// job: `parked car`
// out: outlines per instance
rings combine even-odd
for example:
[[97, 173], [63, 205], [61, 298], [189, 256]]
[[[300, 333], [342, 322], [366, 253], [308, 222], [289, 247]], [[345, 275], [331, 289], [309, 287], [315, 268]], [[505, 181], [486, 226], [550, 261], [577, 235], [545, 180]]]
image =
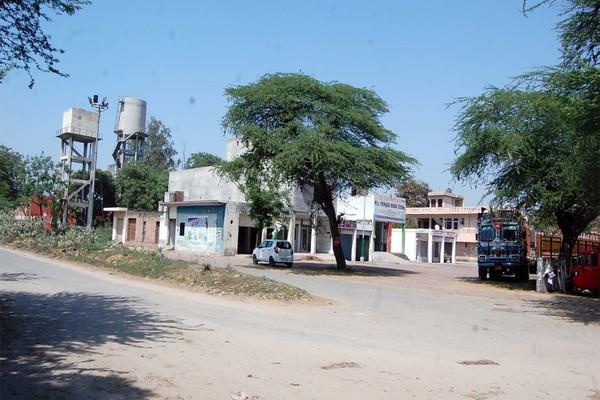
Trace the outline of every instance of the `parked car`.
[[284, 264], [291, 268], [294, 260], [292, 244], [290, 242], [283, 240], [274, 240], [270, 239], [262, 242], [258, 247], [253, 250], [252, 257], [253, 264], [258, 264], [258, 262], [268, 262], [270, 266], [275, 266], [275, 264]]

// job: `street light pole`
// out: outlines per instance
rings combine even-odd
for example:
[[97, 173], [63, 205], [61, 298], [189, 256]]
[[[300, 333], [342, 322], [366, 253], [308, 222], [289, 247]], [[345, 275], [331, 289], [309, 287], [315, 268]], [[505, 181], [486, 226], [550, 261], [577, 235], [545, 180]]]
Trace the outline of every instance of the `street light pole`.
[[92, 97], [87, 97], [92, 108], [96, 110], [98, 114], [97, 128], [93, 151], [92, 164], [90, 172], [90, 180], [91, 182], [88, 197], [87, 227], [92, 228], [94, 209], [95, 176], [97, 160], [97, 151], [100, 132], [100, 118], [102, 112], [108, 109], [108, 103], [105, 96], [100, 102], [97, 94]]

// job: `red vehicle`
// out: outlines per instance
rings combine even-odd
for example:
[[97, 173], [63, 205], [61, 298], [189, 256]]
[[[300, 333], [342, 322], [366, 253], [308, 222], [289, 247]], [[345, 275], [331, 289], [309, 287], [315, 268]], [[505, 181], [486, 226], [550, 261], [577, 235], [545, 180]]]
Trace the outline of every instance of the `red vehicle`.
[[583, 252], [583, 254], [577, 258], [572, 268], [573, 285], [578, 289], [594, 291], [596, 294], [600, 293], [600, 258], [598, 252], [594, 251]]

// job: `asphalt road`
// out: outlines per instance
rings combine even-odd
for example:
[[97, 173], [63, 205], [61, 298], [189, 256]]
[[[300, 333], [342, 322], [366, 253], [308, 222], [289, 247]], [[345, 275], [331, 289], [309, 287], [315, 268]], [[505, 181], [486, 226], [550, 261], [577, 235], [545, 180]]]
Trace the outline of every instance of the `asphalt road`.
[[145, 280], [124, 278], [105, 272], [0, 249], [1, 349], [0, 399], [32, 398], [59, 399], [96, 398], [228, 399], [232, 398], [279, 399], [536, 399], [600, 399], [600, 301], [593, 299], [538, 294], [475, 284], [468, 276], [473, 269], [461, 267], [425, 267], [409, 264], [358, 276], [334, 276], [291, 273], [285, 270], [240, 268], [247, 272], [289, 282], [333, 303], [321, 305], [307, 304], [286, 305], [213, 296], [163, 286]]

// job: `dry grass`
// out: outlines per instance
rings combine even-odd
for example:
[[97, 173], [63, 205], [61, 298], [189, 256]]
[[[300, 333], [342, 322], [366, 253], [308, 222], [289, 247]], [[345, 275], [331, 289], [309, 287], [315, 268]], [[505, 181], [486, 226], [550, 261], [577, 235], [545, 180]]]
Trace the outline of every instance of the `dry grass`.
[[115, 245], [110, 242], [110, 236], [103, 231], [98, 234], [98, 238], [94, 244], [80, 249], [69, 250], [52, 248], [43, 236], [14, 241], [10, 244], [14, 247], [23, 248], [52, 257], [74, 261], [117, 271], [136, 276], [168, 282], [181, 286], [201, 289], [207, 293], [218, 295], [238, 296], [242, 297], [247, 296], [255, 298], [288, 302], [293, 301], [310, 301], [314, 298], [306, 291], [293, 286], [262, 277], [257, 277], [239, 272], [231, 268], [219, 268], [206, 264], [202, 266], [194, 265], [181, 261], [170, 260], [153, 250], [149, 251], [134, 250], [121, 245]]

